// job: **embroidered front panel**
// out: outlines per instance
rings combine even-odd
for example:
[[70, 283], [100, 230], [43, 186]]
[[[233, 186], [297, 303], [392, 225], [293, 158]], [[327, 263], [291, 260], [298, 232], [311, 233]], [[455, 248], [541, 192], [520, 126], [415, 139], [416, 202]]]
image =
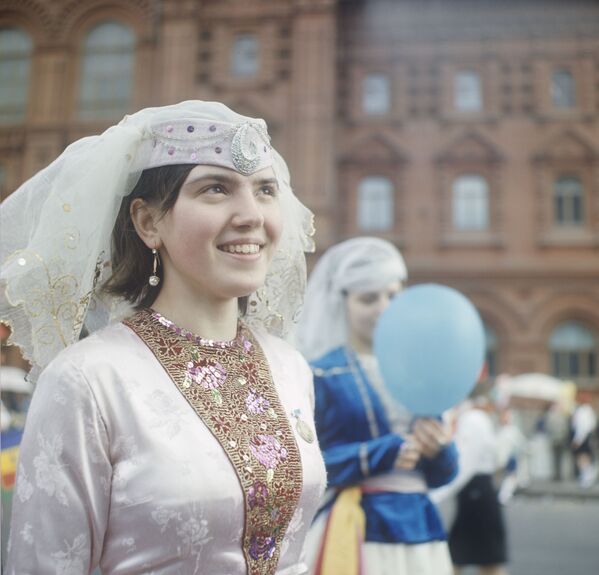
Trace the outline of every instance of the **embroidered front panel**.
[[143, 310], [123, 322], [139, 335], [161, 363], [177, 387], [219, 442], [236, 470], [245, 498], [245, 521], [242, 547], [250, 575], [267, 575], [275, 573], [284, 536], [298, 504], [302, 488], [302, 469], [299, 451], [294, 435], [274, 386], [267, 361], [261, 348], [249, 330], [242, 325], [234, 342], [220, 343], [190, 337], [164, 318], [148, 310]]

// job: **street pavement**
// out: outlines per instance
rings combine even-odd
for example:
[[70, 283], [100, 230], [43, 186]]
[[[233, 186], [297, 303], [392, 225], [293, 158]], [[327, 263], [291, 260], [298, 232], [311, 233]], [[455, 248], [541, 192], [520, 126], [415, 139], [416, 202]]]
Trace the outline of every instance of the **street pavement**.
[[[532, 484], [527, 490], [516, 495], [504, 508], [508, 532], [510, 561], [508, 571], [510, 575], [599, 575], [599, 484], [590, 489], [581, 489], [574, 482], [562, 484]], [[450, 521], [452, 509], [446, 506], [442, 509], [445, 520]], [[478, 571], [469, 568], [462, 571], [462, 575], [474, 575]]]

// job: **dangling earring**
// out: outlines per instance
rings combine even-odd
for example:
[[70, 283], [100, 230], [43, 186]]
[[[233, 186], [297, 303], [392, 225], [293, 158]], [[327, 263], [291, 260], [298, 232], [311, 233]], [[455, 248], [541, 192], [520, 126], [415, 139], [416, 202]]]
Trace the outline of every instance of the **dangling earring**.
[[150, 286], [154, 287], [158, 285], [160, 281], [160, 277], [157, 274], [157, 269], [159, 261], [158, 251], [154, 248], [152, 249], [153, 259], [153, 270], [152, 275], [149, 276], [148, 282]]

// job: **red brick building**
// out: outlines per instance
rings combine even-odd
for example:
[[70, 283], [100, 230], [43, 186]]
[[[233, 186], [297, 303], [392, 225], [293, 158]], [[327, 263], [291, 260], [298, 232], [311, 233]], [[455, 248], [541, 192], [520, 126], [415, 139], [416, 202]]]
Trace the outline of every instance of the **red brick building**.
[[3, 198], [76, 138], [104, 129], [129, 111], [191, 98], [222, 100], [240, 112], [266, 119], [275, 145], [288, 160], [297, 194], [316, 212], [319, 251], [344, 237], [373, 233], [393, 240], [403, 251], [414, 282], [433, 281], [456, 286], [476, 303], [488, 328], [491, 371], [515, 373], [541, 371], [571, 378], [599, 395], [599, 8], [597, 1], [517, 0], [236, 0], [2, 0], [0, 7], [0, 187]]

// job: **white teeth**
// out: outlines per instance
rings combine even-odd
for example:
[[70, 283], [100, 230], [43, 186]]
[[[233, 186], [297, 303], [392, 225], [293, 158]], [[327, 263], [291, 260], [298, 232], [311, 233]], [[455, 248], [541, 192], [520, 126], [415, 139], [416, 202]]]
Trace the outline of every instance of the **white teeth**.
[[255, 254], [259, 252], [260, 248], [259, 244], [243, 244], [241, 245], [234, 245], [222, 246], [221, 250], [232, 253]]

